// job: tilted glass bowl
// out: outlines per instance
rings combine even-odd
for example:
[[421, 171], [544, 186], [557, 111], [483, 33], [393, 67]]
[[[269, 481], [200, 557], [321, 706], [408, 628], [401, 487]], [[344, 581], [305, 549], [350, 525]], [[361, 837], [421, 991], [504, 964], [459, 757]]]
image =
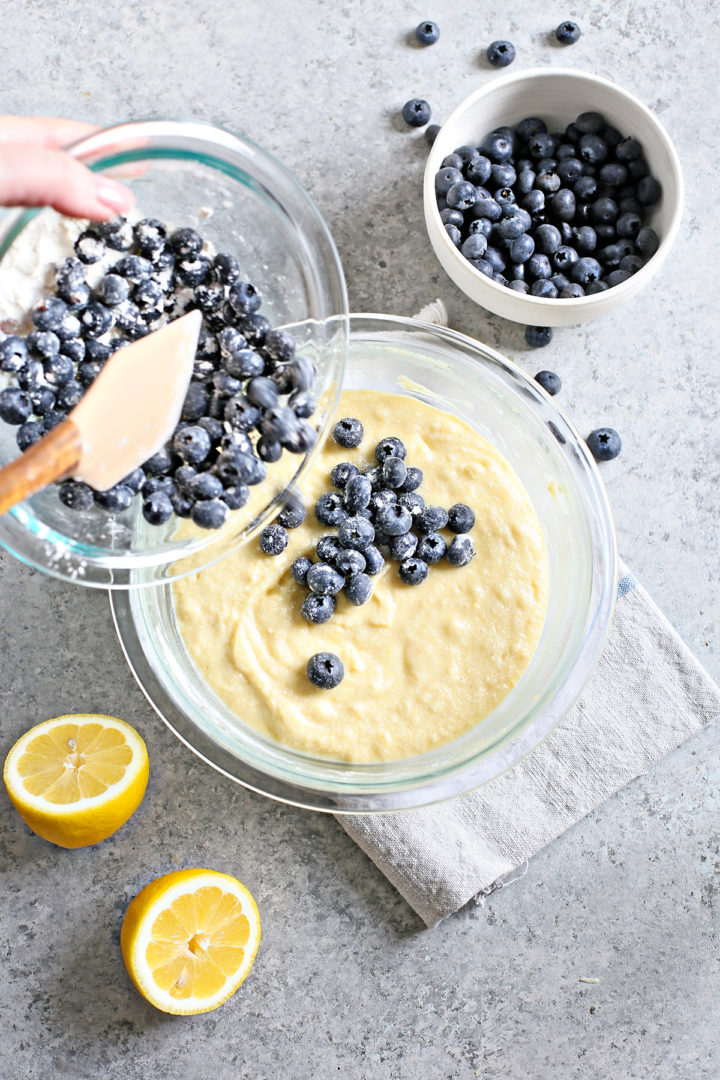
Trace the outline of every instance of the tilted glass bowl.
[[[347, 299], [342, 268], [332, 238], [316, 205], [286, 167], [251, 141], [216, 126], [197, 121], [154, 119], [121, 124], [98, 132], [73, 145], [68, 151], [94, 170], [118, 177], [135, 191], [139, 211], [176, 227], [194, 225], [217, 251], [229, 251], [239, 259], [243, 273], [263, 294], [262, 312], [274, 326], [287, 325], [296, 336], [300, 350], [310, 355], [318, 367], [317, 390], [325, 405], [312, 419], [319, 427], [319, 447], [327, 430], [342, 382], [347, 343]], [[54, 486], [39, 492], [0, 517], [0, 543], [18, 558], [55, 576], [92, 586], [126, 589], [134, 577], [136, 585], [170, 580], [182, 572], [177, 564], [193, 553], [208, 565], [254, 535], [282, 501], [284, 486], [273, 485], [270, 478], [255, 490], [250, 512], [231, 515], [224, 529], [177, 536], [174, 516], [166, 526], [150, 527], [143, 520], [138, 499], [123, 513], [110, 515], [96, 507], [86, 513], [69, 510], [59, 500]], [[36, 210], [21, 210], [8, 214], [0, 224], [0, 279], [3, 273], [3, 258], [37, 214]], [[0, 466], [17, 457], [16, 429], [0, 421]], [[290, 484], [298, 479], [315, 451], [294, 460]]]
[[540, 520], [547, 545], [550, 578], [548, 610], [539, 645], [528, 668], [507, 698], [487, 717], [461, 737], [431, 752], [397, 761], [374, 764], [351, 764], [303, 754], [267, 739], [245, 723], [213, 693], [189, 656], [175, 619], [171, 586], [114, 593], [111, 598], [117, 632], [127, 659], [148, 700], [175, 734], [203, 759], [228, 776], [265, 795], [304, 807], [339, 812], [389, 811], [432, 803], [474, 788], [507, 769], [545, 737], [575, 703], [601, 652], [613, 609], [616, 587], [616, 550], [613, 523], [604, 487], [585, 443], [544, 391], [503, 356], [455, 332], [411, 320], [379, 315], [351, 315], [346, 388], [370, 389], [415, 397], [463, 419], [503, 453], [525, 485]]

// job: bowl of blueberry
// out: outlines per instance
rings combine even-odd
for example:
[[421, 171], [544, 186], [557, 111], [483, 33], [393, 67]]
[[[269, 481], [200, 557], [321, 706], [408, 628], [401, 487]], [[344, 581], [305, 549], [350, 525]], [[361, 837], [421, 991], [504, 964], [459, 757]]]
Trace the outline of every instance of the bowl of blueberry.
[[65, 218], [48, 209], [11, 211], [0, 223], [0, 465], [11, 461], [61, 421], [79, 401], [115, 351], [195, 308], [203, 317], [193, 374], [179, 423], [163, 449], [108, 492], [69, 479], [40, 491], [0, 518], [0, 544], [26, 562], [57, 576], [92, 586], [122, 588], [169, 580], [217, 560], [260, 530], [283, 502], [323, 441], [342, 382], [347, 346], [347, 302], [343, 273], [334, 243], [316, 206], [288, 169], [251, 141], [207, 123], [156, 119], [124, 124], [98, 132], [76, 144], [70, 152], [95, 170], [119, 177], [136, 192], [136, 209], [102, 224]]
[[536, 326], [558, 326], [588, 321], [607, 313], [637, 294], [661, 267], [678, 232], [683, 209], [683, 180], [679, 159], [670, 138], [656, 116], [633, 94], [602, 77], [575, 70], [546, 68], [521, 71], [495, 79], [467, 97], [439, 130], [428, 158], [424, 182], [425, 219], [431, 243], [444, 269], [459, 288], [483, 307], [510, 320]]

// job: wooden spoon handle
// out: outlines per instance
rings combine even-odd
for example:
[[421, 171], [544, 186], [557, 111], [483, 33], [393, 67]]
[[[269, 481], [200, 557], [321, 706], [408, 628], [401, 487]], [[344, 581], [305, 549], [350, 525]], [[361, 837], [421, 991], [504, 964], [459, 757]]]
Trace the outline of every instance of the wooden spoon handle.
[[0, 470], [0, 516], [28, 495], [71, 472], [80, 462], [82, 447], [80, 433], [74, 422], [68, 419], [64, 421], [25, 451], [16, 459]]

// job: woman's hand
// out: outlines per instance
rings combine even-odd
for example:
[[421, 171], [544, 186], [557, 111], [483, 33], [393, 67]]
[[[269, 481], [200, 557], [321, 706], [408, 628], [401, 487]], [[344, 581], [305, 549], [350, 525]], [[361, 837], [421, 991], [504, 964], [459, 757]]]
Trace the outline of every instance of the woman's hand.
[[74, 121], [41, 117], [0, 116], [0, 205], [33, 207], [50, 206], [61, 213], [71, 216], [103, 220], [128, 210], [134, 205], [135, 197], [128, 188], [102, 175], [95, 174], [63, 151], [62, 147], [96, 131], [92, 125]]

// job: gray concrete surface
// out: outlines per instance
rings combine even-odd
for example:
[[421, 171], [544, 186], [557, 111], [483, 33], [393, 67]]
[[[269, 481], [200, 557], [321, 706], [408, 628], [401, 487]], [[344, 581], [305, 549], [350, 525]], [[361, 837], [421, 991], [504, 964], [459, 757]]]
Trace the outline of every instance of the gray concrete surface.
[[[550, 366], [564, 377], [563, 405], [585, 431], [602, 422], [617, 426], [626, 443], [622, 458], [604, 468], [624, 557], [711, 673], [720, 675], [719, 564], [720, 536], [720, 377], [717, 359], [718, 184], [717, 9], [710, 3], [519, 4], [390, 4], [377, 0], [269, 0], [231, 4], [218, 0], [101, 4], [84, 0], [0, 0], [2, 109], [7, 112], [66, 114], [102, 123], [155, 113], [200, 116], [244, 131], [280, 156], [309, 188], [328, 218], [344, 261], [353, 309], [411, 313], [438, 294], [447, 301], [452, 325], [502, 349], [530, 372]], [[388, 1080], [551, 1080], [703, 1080], [718, 1077], [720, 824], [717, 815], [719, 724], [677, 751], [534, 859], [522, 879], [428, 932], [333, 819], [276, 805], [235, 786], [194, 760], [157, 720], [128, 673], [113, 634], [106, 597], [48, 580], [2, 554], [0, 558], [0, 746], [3, 754], [28, 725], [62, 712], [94, 710], [122, 715], [147, 738], [153, 769], [146, 799], [129, 826], [96, 849], [65, 853], [32, 836], [13, 813], [3, 791], [0, 833], [0, 1076], [5, 1080], [178, 1077]], [[420, 218], [423, 137], [398, 125], [397, 111], [409, 96], [427, 96], [438, 119], [492, 74], [479, 57], [484, 45], [507, 36], [519, 47], [515, 66], [556, 63], [586, 68], [624, 83], [661, 115], [682, 156], [688, 189], [687, 211], [673, 257], [638, 301], [595, 325], [558, 331], [552, 347], [535, 354], [525, 350], [522, 329], [482, 313], [446, 281], [434, 260]], [[232, 1003], [205, 1017], [177, 1020], [158, 1013], [133, 991], [119, 959], [119, 928], [127, 902], [149, 879], [173, 867], [196, 864], [233, 872], [255, 892], [265, 932], [255, 969]], [[556, 23], [576, 15], [585, 35], [566, 51], [547, 40]], [[415, 24], [429, 16], [442, 26], [439, 44], [423, 51], [408, 41]]]

